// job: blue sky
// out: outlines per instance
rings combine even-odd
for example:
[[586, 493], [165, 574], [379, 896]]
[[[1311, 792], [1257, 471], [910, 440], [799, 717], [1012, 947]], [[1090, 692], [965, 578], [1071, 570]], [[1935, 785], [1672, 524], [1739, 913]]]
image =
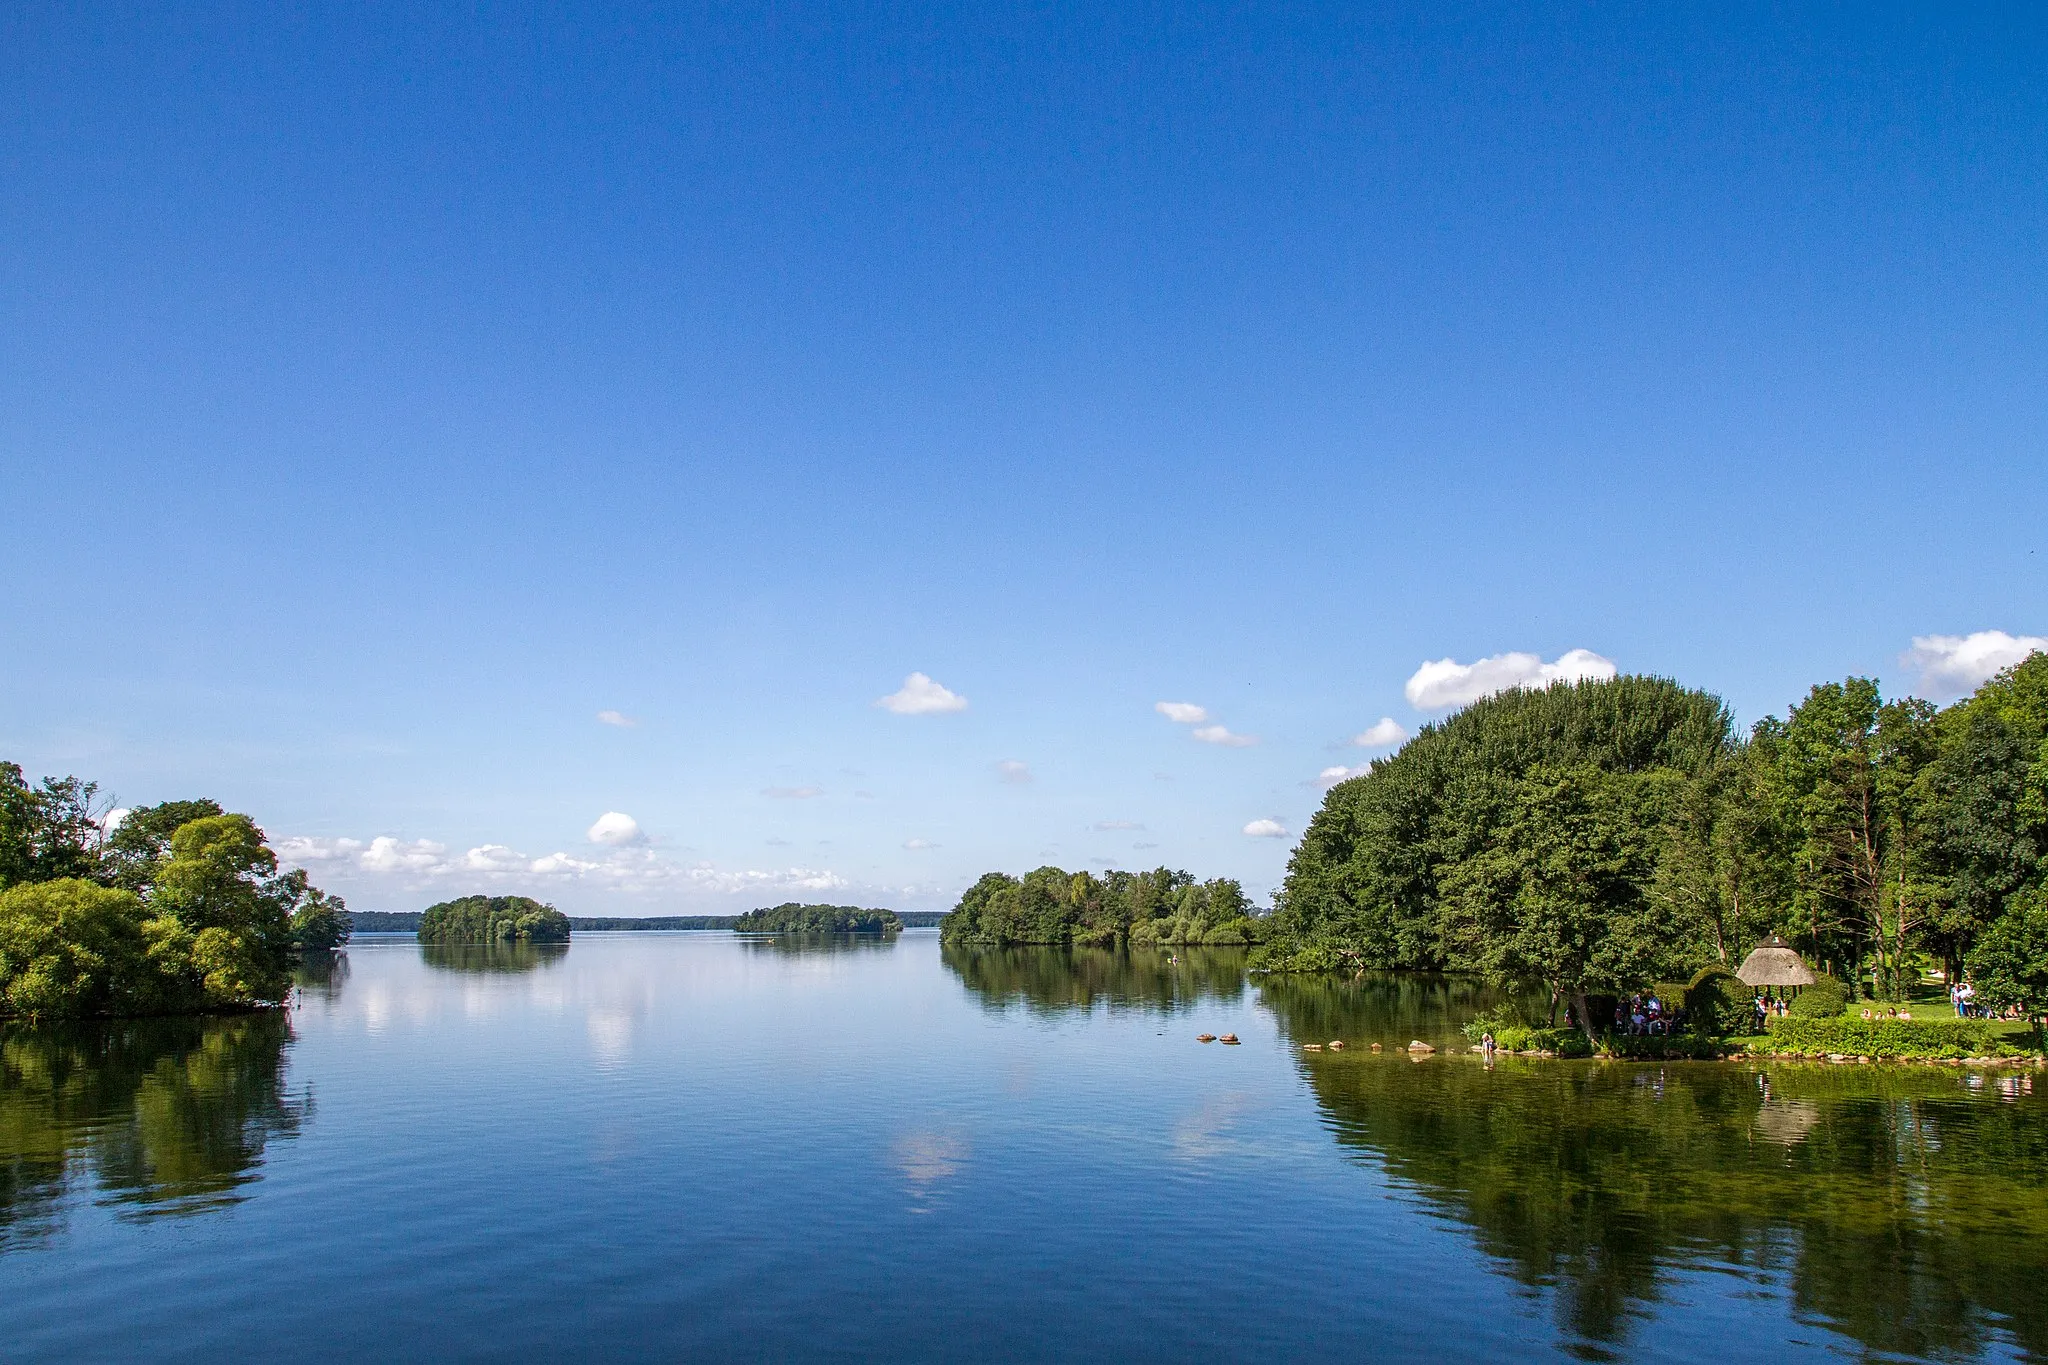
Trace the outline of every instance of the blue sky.
[[[474, 889], [525, 890], [581, 912], [729, 911], [790, 896], [938, 908], [986, 868], [1169, 864], [1271, 890], [1330, 770], [1375, 753], [1346, 742], [1385, 717], [1408, 731], [1444, 711], [1407, 689], [1424, 662], [1577, 651], [1720, 691], [1746, 723], [1850, 672], [1946, 696], [2022, 642], [1914, 648], [1916, 637], [2048, 634], [2041, 553], [2048, 496], [2048, 31], [2028, 7], [1257, 7], [664, 7], [642, 8], [10, 8], [0, 19], [0, 752], [36, 773], [81, 772], [128, 805], [203, 793], [246, 811], [358, 908], [403, 909]], [[910, 715], [875, 705], [916, 671], [967, 705]]]

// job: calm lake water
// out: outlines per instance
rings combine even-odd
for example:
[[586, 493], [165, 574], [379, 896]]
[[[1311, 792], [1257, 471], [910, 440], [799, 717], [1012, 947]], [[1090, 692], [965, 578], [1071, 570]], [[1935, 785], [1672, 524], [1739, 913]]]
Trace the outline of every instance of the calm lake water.
[[[359, 941], [282, 1016], [0, 1034], [0, 1357], [15, 1360], [335, 1358], [1056, 1359], [1453, 1359], [2048, 1358], [2048, 1077], [1934, 1068], [1477, 1061], [1455, 1030], [1487, 997], [1469, 983], [1421, 977], [1245, 981], [1237, 953], [942, 949], [933, 932], [885, 942], [742, 941], [725, 934], [584, 935], [565, 951], [426, 951], [408, 939]], [[1420, 1037], [1459, 1049], [1421, 1062], [1364, 1049]], [[1352, 1050], [1305, 1055], [1298, 1044], [1336, 1038]], [[1243, 1046], [1198, 1045], [1201, 1031], [1239, 1034]]]

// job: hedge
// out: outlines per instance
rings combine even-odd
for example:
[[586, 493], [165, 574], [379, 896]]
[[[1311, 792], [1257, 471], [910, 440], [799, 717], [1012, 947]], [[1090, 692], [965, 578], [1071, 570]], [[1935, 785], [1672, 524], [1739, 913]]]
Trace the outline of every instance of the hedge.
[[1997, 1034], [1989, 1021], [1910, 1021], [1887, 1019], [1773, 1017], [1766, 1021], [1767, 1035], [1776, 1050], [1825, 1054], [1836, 1053], [1877, 1057], [1963, 1057], [1995, 1055], [2016, 1050]]

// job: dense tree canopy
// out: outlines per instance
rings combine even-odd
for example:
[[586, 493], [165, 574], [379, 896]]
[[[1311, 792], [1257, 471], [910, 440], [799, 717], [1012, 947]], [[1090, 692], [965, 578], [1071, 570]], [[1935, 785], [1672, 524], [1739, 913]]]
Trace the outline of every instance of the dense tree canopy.
[[2048, 948], [2015, 916], [2048, 873], [2048, 655], [2034, 655], [1945, 711], [1915, 698], [1887, 702], [1868, 678], [1818, 685], [1783, 719], [1767, 718], [1738, 738], [1719, 699], [1662, 679], [1630, 677], [1509, 692], [1470, 705], [1331, 792], [1294, 853], [1257, 966], [1300, 970], [1342, 966], [1453, 968], [1550, 986], [1554, 997], [1625, 989], [1739, 958], [1758, 938], [1775, 931], [1860, 989], [1898, 999], [1928, 961], [1957, 972], [1969, 963], [2004, 1000], [2026, 999], [2025, 971], [2048, 973]]
[[93, 784], [75, 778], [47, 779], [33, 788], [11, 762], [0, 769], [0, 1014], [52, 1017], [166, 1014], [272, 1005], [286, 998], [293, 954], [305, 948], [332, 948], [347, 940], [351, 923], [343, 902], [310, 886], [303, 871], [280, 872], [262, 830], [246, 815], [226, 813], [212, 800], [182, 801], [140, 808], [105, 832]]
[[29, 785], [17, 763], [0, 761], [0, 888], [71, 878], [93, 878], [99, 871], [103, 831], [94, 808], [97, 785], [73, 777], [44, 779], [40, 785]]
[[1251, 907], [1237, 882], [1225, 878], [1197, 884], [1189, 873], [1161, 868], [1146, 872], [1110, 871], [1101, 876], [1046, 866], [1018, 878], [997, 872], [982, 876], [941, 923], [942, 937], [948, 943], [1018, 944], [1213, 943], [1244, 944], [1255, 939], [1258, 927], [1251, 917]]
[[104, 878], [110, 884], [145, 894], [154, 884], [161, 865], [170, 855], [171, 843], [179, 828], [191, 821], [226, 814], [222, 807], [211, 799], [169, 801], [129, 810], [106, 838], [102, 851]]
[[568, 941], [572, 929], [566, 916], [553, 907], [522, 896], [489, 897], [476, 895], [436, 904], [424, 911], [417, 933], [421, 943], [470, 944], [501, 942], [544, 943]]
[[894, 933], [904, 926], [896, 913], [886, 909], [867, 909], [849, 906], [811, 905], [792, 902], [748, 912], [735, 918], [731, 926], [734, 932], [782, 934], [818, 933]]

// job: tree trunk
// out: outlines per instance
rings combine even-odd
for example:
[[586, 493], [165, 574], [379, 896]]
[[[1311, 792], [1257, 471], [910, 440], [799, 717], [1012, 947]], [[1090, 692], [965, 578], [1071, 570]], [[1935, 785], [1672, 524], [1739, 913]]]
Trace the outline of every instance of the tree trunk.
[[1597, 1041], [1593, 1029], [1585, 991], [1581, 988], [1572, 992], [1573, 1009], [1582, 1030], [1589, 1043], [1597, 1047]]

